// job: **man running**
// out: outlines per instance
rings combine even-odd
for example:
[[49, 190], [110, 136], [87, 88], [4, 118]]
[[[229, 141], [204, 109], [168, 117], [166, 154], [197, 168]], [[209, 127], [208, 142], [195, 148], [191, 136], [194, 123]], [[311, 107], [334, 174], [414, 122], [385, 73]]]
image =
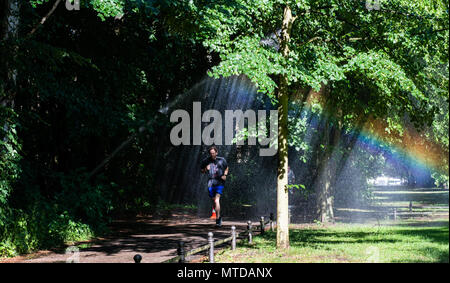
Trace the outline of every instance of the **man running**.
[[202, 161], [201, 166], [201, 172], [207, 174], [208, 174], [208, 185], [209, 195], [213, 202], [213, 208], [216, 213], [216, 226], [221, 228], [222, 224], [222, 218], [220, 214], [220, 197], [223, 193], [223, 191], [227, 175], [228, 175], [228, 166], [225, 158], [217, 156], [218, 152], [217, 148], [215, 146], [211, 146], [208, 151], [210, 156]]

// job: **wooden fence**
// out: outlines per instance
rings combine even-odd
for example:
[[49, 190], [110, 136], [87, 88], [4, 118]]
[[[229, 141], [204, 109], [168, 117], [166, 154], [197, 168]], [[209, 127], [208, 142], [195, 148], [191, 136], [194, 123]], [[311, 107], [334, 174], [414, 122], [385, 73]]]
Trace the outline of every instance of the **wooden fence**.
[[[182, 241], [178, 241], [177, 256], [174, 257], [163, 262], [164, 263], [185, 263], [189, 261], [185, 260], [190, 256], [198, 253], [204, 251], [209, 250], [209, 262], [214, 264], [214, 248], [220, 245], [230, 242], [231, 248], [234, 251], [236, 247], [236, 242], [240, 241], [246, 238], [251, 245], [254, 233], [258, 233], [262, 234], [265, 232], [265, 228], [268, 224], [270, 230], [274, 232], [274, 218], [273, 213], [271, 213], [269, 219], [265, 221], [263, 216], [260, 218], [259, 225], [254, 226], [252, 222], [250, 221], [247, 222], [247, 229], [240, 233], [236, 233], [236, 227], [234, 226], [231, 227], [231, 236], [224, 239], [219, 240], [215, 241], [213, 237], [214, 236], [212, 232], [209, 232], [208, 235], [207, 244], [191, 250], [186, 251], [185, 247], [185, 243]], [[142, 258], [141, 256], [137, 254], [133, 258], [136, 263], [140, 262]]]

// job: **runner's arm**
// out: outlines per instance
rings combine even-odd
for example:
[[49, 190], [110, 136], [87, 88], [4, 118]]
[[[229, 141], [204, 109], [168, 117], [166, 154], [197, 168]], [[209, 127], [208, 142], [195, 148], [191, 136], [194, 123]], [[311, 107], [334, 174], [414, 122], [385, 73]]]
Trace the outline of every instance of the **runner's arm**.
[[205, 160], [202, 160], [200, 167], [201, 169], [201, 173], [205, 174], [207, 170], [207, 159], [203, 159]]
[[225, 180], [228, 174], [229, 169], [228, 166], [227, 166], [225, 170], [223, 175], [220, 177], [224, 180]]

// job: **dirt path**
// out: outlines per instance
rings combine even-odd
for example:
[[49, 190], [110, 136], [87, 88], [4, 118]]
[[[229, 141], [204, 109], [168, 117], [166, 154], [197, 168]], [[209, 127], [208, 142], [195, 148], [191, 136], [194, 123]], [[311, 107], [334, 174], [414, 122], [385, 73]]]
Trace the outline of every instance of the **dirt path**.
[[[139, 217], [135, 219], [119, 220], [113, 222], [111, 226], [113, 233], [106, 238], [97, 239], [90, 242], [78, 243], [69, 249], [66, 255], [66, 248], [50, 251], [41, 251], [28, 255], [5, 259], [0, 262], [50, 263], [63, 262], [72, 259], [77, 259], [81, 263], [133, 263], [133, 256], [138, 253], [142, 256], [142, 263], [156, 263], [165, 261], [177, 255], [177, 246], [179, 241], [184, 241], [186, 249], [189, 250], [207, 244], [207, 232], [213, 232], [216, 240], [229, 237], [231, 233], [231, 226], [236, 226], [237, 232], [245, 231], [247, 222], [224, 218], [222, 228], [216, 228], [214, 220], [199, 218], [187, 215], [174, 215], [168, 219], [155, 219], [151, 217]], [[189, 259], [194, 261], [207, 253], [203, 252]], [[70, 253], [74, 248], [78, 248], [78, 253]]]

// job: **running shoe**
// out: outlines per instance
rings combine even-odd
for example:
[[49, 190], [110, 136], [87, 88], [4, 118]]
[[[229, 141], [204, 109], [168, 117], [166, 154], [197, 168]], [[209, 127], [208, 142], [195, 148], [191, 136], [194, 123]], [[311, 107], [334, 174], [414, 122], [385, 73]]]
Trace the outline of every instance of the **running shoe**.
[[216, 219], [216, 227], [221, 227], [222, 225], [222, 217], [218, 217], [220, 218]]

